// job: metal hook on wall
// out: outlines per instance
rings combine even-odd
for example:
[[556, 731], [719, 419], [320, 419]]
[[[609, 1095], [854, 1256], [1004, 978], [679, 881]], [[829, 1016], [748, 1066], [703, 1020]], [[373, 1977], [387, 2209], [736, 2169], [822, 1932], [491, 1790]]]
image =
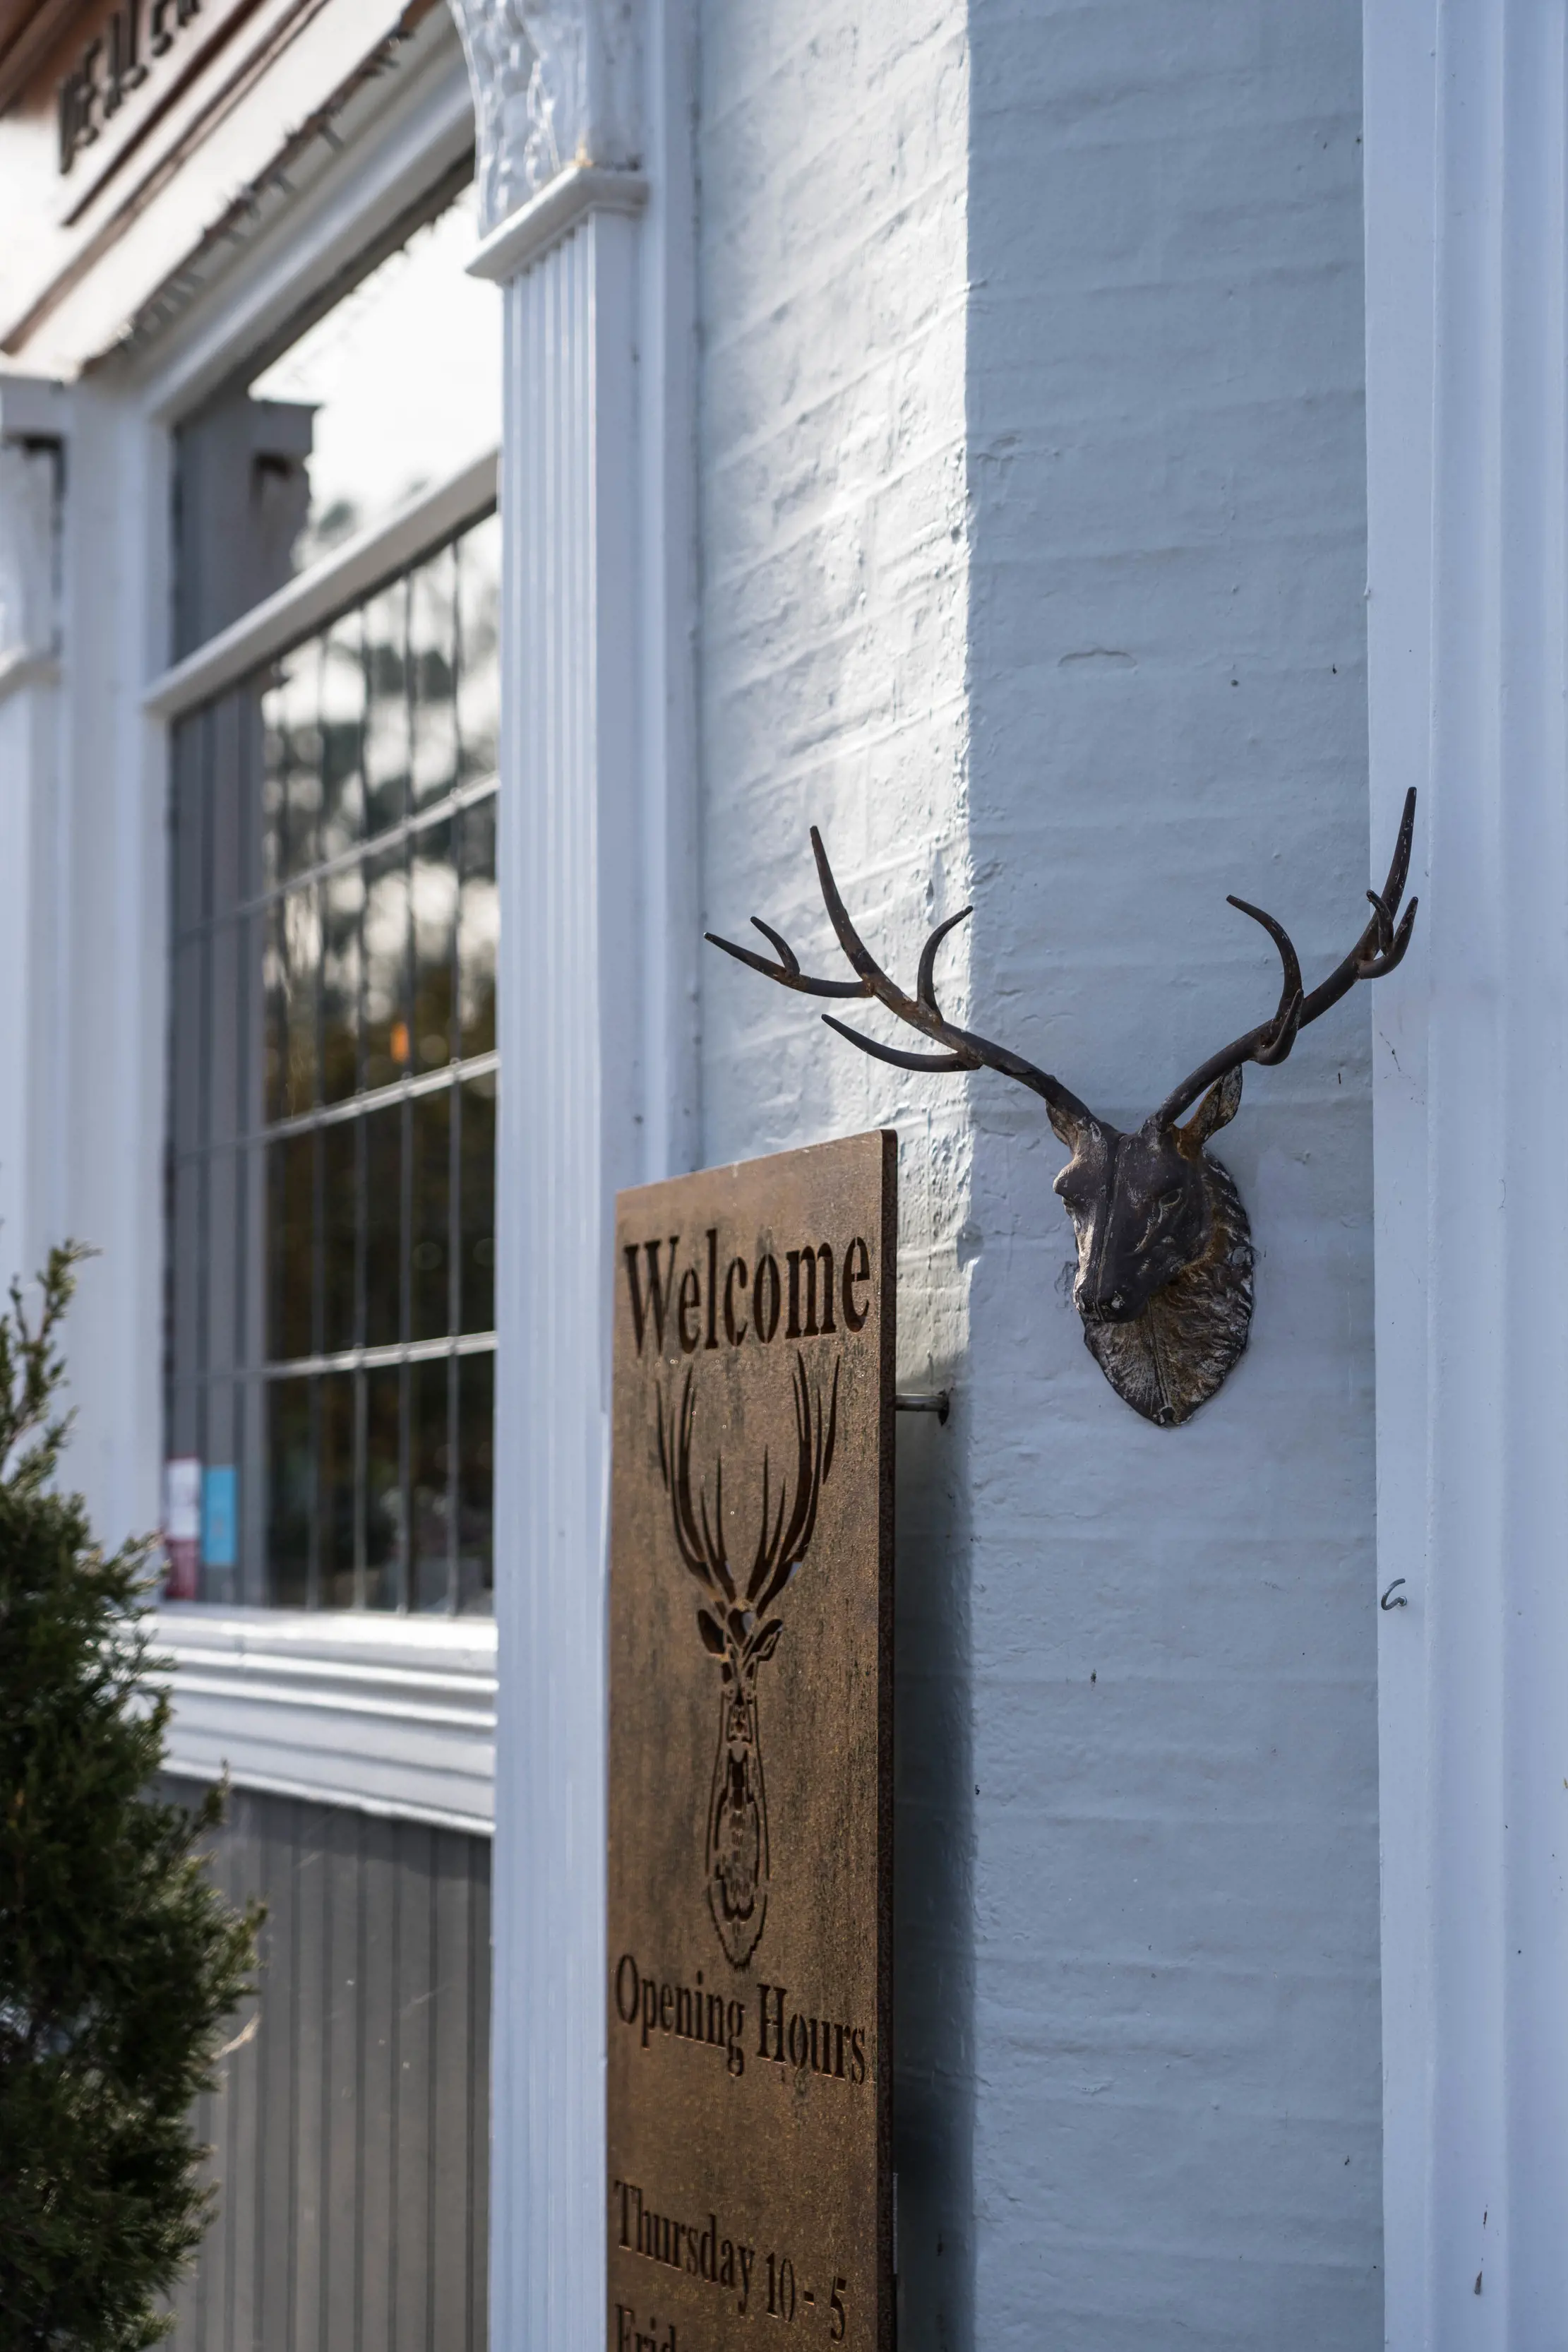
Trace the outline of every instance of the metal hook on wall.
[[897, 1392], [894, 1399], [895, 1410], [905, 1412], [936, 1413], [941, 1424], [946, 1424], [949, 1415], [950, 1399], [946, 1390], [928, 1393]]
[[1385, 1612], [1409, 1605], [1405, 1595], [1396, 1596], [1398, 1587], [1407, 1580], [1401, 1576], [1393, 1580], [1380, 1598], [1380, 1609]]

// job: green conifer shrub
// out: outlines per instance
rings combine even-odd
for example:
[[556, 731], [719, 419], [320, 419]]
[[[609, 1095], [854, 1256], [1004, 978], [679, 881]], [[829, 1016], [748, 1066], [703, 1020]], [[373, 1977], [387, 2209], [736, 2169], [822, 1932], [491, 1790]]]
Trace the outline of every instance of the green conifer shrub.
[[64, 1368], [55, 1348], [79, 1250], [51, 1252], [37, 1320], [29, 1322], [16, 1285], [0, 1318], [0, 2352], [131, 2352], [168, 2332], [162, 2302], [209, 2221], [212, 2192], [199, 2186], [191, 2103], [210, 2080], [225, 2019], [249, 1989], [257, 1915], [237, 1916], [210, 1884], [196, 1847], [219, 1813], [218, 1793], [194, 1813], [155, 1799], [169, 1708], [146, 1647], [151, 1547], [132, 1545], [108, 1558], [94, 1545], [82, 1499], [51, 1484], [69, 1424], [55, 1409]]

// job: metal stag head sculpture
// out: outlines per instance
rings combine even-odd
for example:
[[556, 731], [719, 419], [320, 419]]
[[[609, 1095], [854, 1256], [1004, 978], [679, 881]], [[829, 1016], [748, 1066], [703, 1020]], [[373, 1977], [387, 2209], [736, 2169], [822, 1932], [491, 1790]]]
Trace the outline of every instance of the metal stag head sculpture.
[[824, 1021], [866, 1053], [900, 1067], [944, 1073], [989, 1068], [1040, 1095], [1054, 1131], [1072, 1155], [1054, 1182], [1076, 1229], [1077, 1267], [1072, 1294], [1089, 1349], [1121, 1397], [1162, 1427], [1180, 1424], [1216, 1392], [1245, 1349], [1252, 1305], [1252, 1254], [1248, 1220], [1233, 1181], [1205, 1146], [1239, 1109], [1245, 1065], [1274, 1066], [1286, 1060], [1301, 1028], [1321, 1017], [1359, 982], [1379, 979], [1397, 968], [1409, 943], [1417, 901], [1401, 910], [1411, 851], [1416, 795], [1407, 794], [1394, 856], [1383, 891], [1368, 890], [1373, 914], [1350, 952], [1314, 990], [1305, 992], [1297, 953], [1284, 928], [1269, 913], [1233, 896], [1228, 902], [1262, 926], [1275, 942], [1284, 971], [1279, 1003], [1270, 1017], [1201, 1063], [1137, 1128], [1124, 1133], [1097, 1117], [1051, 1075], [942, 1016], [934, 990], [935, 960], [942, 940], [973, 910], [967, 907], [933, 930], [921, 955], [915, 997], [907, 994], [872, 959], [843, 905], [817, 828], [810, 835], [826, 908], [854, 981], [809, 977], [783, 938], [758, 917], [752, 922], [777, 951], [777, 962], [710, 933], [711, 943], [788, 988], [824, 998], [873, 997], [945, 1051], [921, 1054], [885, 1045], [825, 1013]]

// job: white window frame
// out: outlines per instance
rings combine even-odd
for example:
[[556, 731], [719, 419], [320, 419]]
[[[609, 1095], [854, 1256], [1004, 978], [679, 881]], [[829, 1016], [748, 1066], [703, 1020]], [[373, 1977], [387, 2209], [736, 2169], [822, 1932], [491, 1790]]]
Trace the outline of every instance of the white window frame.
[[[68, 1341], [80, 1432], [71, 1465], [107, 1541], [157, 1527], [162, 1501], [163, 1199], [168, 966], [167, 804], [172, 723], [496, 503], [498, 455], [490, 451], [328, 556], [183, 661], [169, 667], [169, 505], [173, 428], [313, 296], [336, 282], [475, 142], [470, 82], [455, 29], [443, 12], [390, 87], [388, 102], [311, 187], [280, 210], [214, 285], [143, 351], [53, 396], [70, 485], [61, 509], [59, 651], [5, 682], [10, 704], [33, 697], [35, 867], [50, 884], [47, 904], [30, 898], [29, 1120], [71, 1138], [58, 1183], [35, 1187], [11, 1249], [27, 1265], [62, 1232], [78, 1233], [104, 1253], [85, 1273]], [[442, 1622], [183, 1604], [158, 1613], [154, 1646], [176, 1664], [167, 1768], [179, 1775], [213, 1779], [488, 1833], [493, 1815], [496, 1633], [493, 1621]], [[34, 433], [43, 386], [5, 384], [0, 428]]]
[[[498, 1140], [496, 1820], [492, 2328], [497, 2341], [580, 2352], [602, 2340], [602, 1873], [604, 1823], [607, 1242], [615, 1188], [689, 1167], [696, 1131], [695, 515], [692, 13], [683, 0], [581, 0], [521, 12], [507, 0], [454, 0], [475, 76], [486, 237], [473, 266], [504, 289], [503, 669], [498, 1017], [503, 1035], [550, 1045], [548, 1118], [502, 1088]], [[166, 721], [142, 697], [167, 667], [169, 430], [315, 288], [326, 286], [470, 140], [470, 95], [446, 44], [344, 155], [157, 344], [71, 389], [60, 686], [27, 689], [56, 744], [32, 778], [48, 887], [27, 909], [41, 973], [26, 1050], [47, 1081], [43, 1134], [69, 1136], [68, 1172], [40, 1219], [8, 1238], [23, 1265], [49, 1231], [77, 1230], [106, 1247], [116, 1278], [90, 1269], [70, 1337], [82, 1431], [72, 1464], [107, 1537], [156, 1524], [160, 1490], [164, 1019], [167, 1000]], [[304, 1717], [280, 1696], [280, 1727]]]
[[226, 1774], [237, 1785], [489, 1836], [493, 1828], [497, 1675], [494, 1624], [490, 1620], [378, 1616], [371, 1612], [217, 1608], [194, 1603], [165, 1606], [156, 1627], [157, 1653], [173, 1662], [175, 1706], [167, 1769], [184, 1777], [214, 1781]]

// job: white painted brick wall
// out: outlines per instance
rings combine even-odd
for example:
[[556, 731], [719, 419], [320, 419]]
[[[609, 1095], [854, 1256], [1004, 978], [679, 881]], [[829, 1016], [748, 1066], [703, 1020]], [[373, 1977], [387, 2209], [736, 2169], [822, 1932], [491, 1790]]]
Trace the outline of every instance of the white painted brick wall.
[[[732, 933], [756, 910], [827, 963], [805, 829], [819, 821], [874, 940], [907, 971], [926, 921], [976, 897], [973, 947], [951, 947], [955, 1004], [1124, 1120], [1273, 1002], [1271, 951], [1223, 899], [1232, 888], [1274, 908], [1318, 971], [1349, 942], [1366, 878], [1358, 11], [1345, 0], [1165, 0], [841, 10], [705, 8], [699, 126], [705, 919]], [[1034, 1101], [997, 1080], [902, 1079], [830, 1039], [803, 1003], [710, 958], [704, 971], [705, 1158], [716, 1161], [896, 1118], [904, 1139], [904, 1377], [955, 1382], [955, 1422], [901, 1432], [899, 2074], [904, 2341], [917, 2347], [1373, 2347], [1381, 2336], [1367, 1004], [1341, 1006], [1278, 1072], [1255, 1074], [1221, 1150], [1251, 1209], [1260, 1255], [1253, 1349], [1220, 1398], [1184, 1433], [1148, 1429], [1104, 1385], [1053, 1286], [1069, 1238], [1049, 1184], [1061, 1156]]]
[[[961, 15], [929, 0], [737, 7], [703, 9], [699, 141], [700, 208], [703, 856], [706, 924], [736, 937], [755, 911], [783, 929], [813, 969], [833, 969], [836, 954], [818, 892], [807, 827], [821, 825], [841, 882], [882, 952], [911, 976], [936, 895], [945, 909], [963, 902], [966, 844], [967, 492], [964, 425], [967, 59]], [[968, 1705], [964, 1451], [956, 1432], [925, 1419], [900, 1430], [898, 1990], [901, 2224], [912, 2342], [966, 2341], [971, 2282], [961, 2256], [967, 2209], [971, 1931]], [[823, 1031], [810, 1006], [706, 952], [703, 971], [704, 1158], [714, 1162], [895, 1121], [901, 1131], [900, 1361], [907, 1383], [940, 1386], [964, 1363], [964, 1282], [956, 1244], [968, 1191], [967, 1112], [964, 1094], [869, 1062]]]
[[[1051, 1284], [1068, 1250], [1048, 1183], [1061, 1154], [1026, 1096], [976, 1087], [969, 1384], [976, 1735], [976, 2343], [1105, 2352], [1159, 2345], [1370, 2347], [1381, 2339], [1368, 1004], [1352, 1000], [1307, 1034], [1287, 1067], [1249, 1075], [1243, 1110], [1218, 1147], [1248, 1201], [1260, 1253], [1253, 1348], [1220, 1398], [1180, 1433], [1141, 1424], [1099, 1379]], [[1278, 911], [1319, 974], [1354, 936], [1367, 876], [1358, 9], [1351, 5], [977, 2], [970, 15], [971, 850], [977, 880], [976, 1013], [1124, 1124], [1145, 1113], [1182, 1072], [1270, 1009], [1279, 981], [1271, 949], [1223, 899], [1233, 889]]]

